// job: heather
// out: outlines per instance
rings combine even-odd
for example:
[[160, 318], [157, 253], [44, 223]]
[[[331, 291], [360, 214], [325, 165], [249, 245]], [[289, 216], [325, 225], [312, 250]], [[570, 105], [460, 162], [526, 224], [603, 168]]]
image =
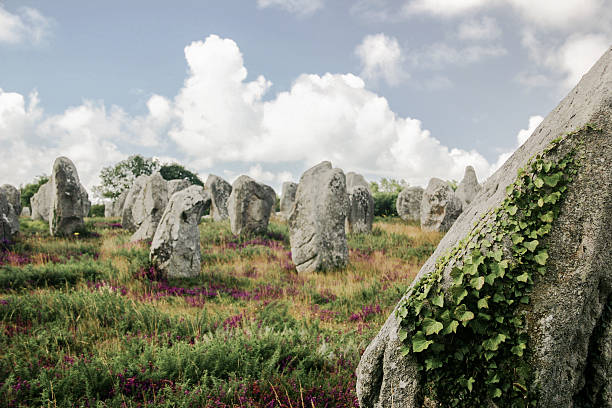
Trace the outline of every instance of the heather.
[[274, 217], [265, 236], [235, 237], [226, 222], [204, 221], [200, 226], [202, 269], [199, 277], [183, 280], [169, 279], [149, 265], [147, 242], [129, 243], [130, 234], [115, 219], [93, 218], [85, 220], [88, 232], [63, 238], [50, 237], [46, 224], [21, 218], [22, 234], [13, 242], [3, 242], [0, 251], [0, 406], [15, 407], [35, 406], [162, 407], [179, 406], [212, 407], [357, 407], [354, 371], [359, 358], [439, 240], [441, 234], [421, 232], [419, 228], [395, 218], [376, 219], [372, 235], [349, 235], [350, 261], [346, 269], [298, 275], [291, 260], [287, 224]]

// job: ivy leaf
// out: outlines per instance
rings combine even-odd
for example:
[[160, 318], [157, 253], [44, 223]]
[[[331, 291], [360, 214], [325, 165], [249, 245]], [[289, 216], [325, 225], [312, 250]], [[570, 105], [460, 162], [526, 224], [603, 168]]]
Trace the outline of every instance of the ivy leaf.
[[492, 286], [494, 284], [494, 280], [495, 280], [497, 276], [495, 273], [491, 273], [485, 276], [485, 281], [487, 284]]
[[444, 335], [452, 333], [456, 333], [459, 323], [457, 320], [453, 320], [443, 329], [442, 334]]
[[547, 203], [554, 204], [558, 201], [561, 196], [561, 193], [557, 191], [548, 195], [544, 198], [544, 202]]
[[486, 279], [482, 276], [478, 276], [480, 277], [476, 277], [470, 280], [470, 285], [477, 290], [479, 290], [483, 287], [485, 280]]
[[467, 381], [467, 387], [470, 392], [471, 392], [473, 387], [473, 382], [474, 384], [475, 380], [473, 377], [470, 377]]
[[541, 179], [543, 178], [537, 177], [536, 177], [534, 181], [534, 185], [535, 184], [537, 188], [541, 188], [544, 184], [544, 180]]
[[407, 338], [408, 334], [408, 332], [404, 329], [400, 329], [398, 335], [399, 340], [402, 342]]
[[461, 302], [467, 295], [468, 293], [466, 289], [464, 287], [460, 286], [454, 286], [452, 287], [451, 288], [451, 293], [453, 298], [457, 304]]
[[466, 325], [466, 323], [474, 318], [474, 313], [470, 312], [472, 311], [467, 310], [467, 306], [465, 304], [461, 304], [456, 308], [454, 313], [456, 318], [465, 325]]
[[502, 391], [498, 388], [496, 388], [492, 394], [492, 398], [497, 398], [501, 397], [502, 393]]
[[443, 327], [442, 323], [430, 318], [425, 318], [423, 321], [422, 325], [425, 332], [425, 335], [438, 334], [443, 328]]
[[439, 307], [443, 307], [444, 303], [444, 294], [441, 293], [436, 296], [432, 298], [431, 303]]
[[412, 337], [412, 342], [413, 352], [418, 353], [423, 351], [427, 349], [433, 342], [432, 340], [427, 340], [423, 332], [419, 331]]
[[478, 299], [477, 305], [479, 309], [488, 308], [488, 300], [489, 296], [485, 297], [487, 298], [483, 298], [479, 300]]
[[513, 243], [514, 244], [516, 245], [524, 241], [524, 237], [522, 235], [518, 234], [512, 234], [511, 238]]
[[502, 294], [496, 293], [493, 296], [493, 300], [495, 303], [499, 303], [502, 302], [506, 300], [504, 296]]
[[552, 162], [551, 161], [547, 161], [546, 163], [545, 161], [543, 168], [546, 173], [548, 173], [550, 170], [552, 166]]
[[443, 366], [443, 362], [435, 357], [433, 357], [426, 359], [425, 362], [426, 371], [433, 370], [431, 369], [439, 368]]
[[506, 340], [507, 336], [506, 335], [502, 333], [498, 333], [497, 335], [486, 340], [482, 343], [483, 348], [486, 350], [494, 351], [498, 350], [500, 344]]
[[493, 253], [493, 257], [497, 262], [501, 261], [503, 255], [503, 251], [500, 249], [499, 249], [494, 252]]
[[547, 251], [545, 250], [541, 250], [535, 255], [534, 259], [538, 264], [543, 266], [546, 264], [548, 257]]
[[534, 240], [532, 241], [528, 241], [524, 243], [524, 245], [529, 251], [534, 252], [537, 247], [539, 243], [539, 241], [538, 240]]
[[554, 215], [552, 211], [547, 212], [547, 213], [540, 216], [540, 220], [543, 222], [550, 223], [554, 220]]
[[522, 282], [527, 282], [528, 278], [529, 278], [529, 274], [526, 272], [516, 277], [517, 281]]
[[451, 272], [450, 275], [453, 281], [453, 284], [458, 285], [462, 284], [464, 274], [462, 270], [456, 267], [454, 267]]
[[463, 270], [465, 274], [472, 275], [476, 274], [478, 266], [478, 265], [473, 263], [469, 263], [464, 265]]
[[555, 187], [561, 179], [562, 173], [560, 172], [547, 176], [543, 176], [543, 177], [545, 184], [551, 187]]
[[537, 203], [539, 207], [543, 207], [544, 203], [544, 200], [540, 197], [537, 202]]
[[509, 206], [507, 209], [509, 214], [512, 216], [513, 216], [517, 213], [518, 209], [518, 207], [516, 206]]

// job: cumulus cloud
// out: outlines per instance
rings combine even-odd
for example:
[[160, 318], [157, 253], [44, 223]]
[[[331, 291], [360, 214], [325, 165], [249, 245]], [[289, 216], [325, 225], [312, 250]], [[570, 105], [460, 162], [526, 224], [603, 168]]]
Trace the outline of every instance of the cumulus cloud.
[[477, 19], [470, 19], [461, 23], [457, 34], [460, 39], [465, 40], [493, 40], [498, 38], [501, 34], [501, 29], [495, 19], [490, 17], [485, 16], [479, 20]]
[[29, 43], [38, 44], [50, 35], [53, 24], [53, 20], [45, 16], [36, 9], [28, 7], [22, 7], [14, 14], [8, 11], [0, 3], [0, 43], [12, 44]]
[[527, 129], [521, 129], [518, 133], [516, 137], [516, 141], [517, 143], [513, 149], [509, 151], [502, 153], [498, 158], [497, 162], [493, 165], [491, 169], [491, 173], [501, 167], [520, 146], [526, 142], [543, 120], [544, 118], [539, 115], [534, 115], [529, 118], [528, 125]]
[[390, 85], [397, 85], [409, 76], [403, 69], [404, 58], [402, 51], [396, 38], [387, 36], [382, 33], [372, 35], [367, 35], [359, 45], [355, 48], [355, 54], [359, 57], [362, 68], [361, 76], [367, 79], [382, 79]]
[[258, 7], [262, 8], [273, 7], [277, 7], [285, 10], [289, 12], [301, 15], [307, 15], [311, 14], [320, 9], [324, 7], [324, 0], [257, 0]]

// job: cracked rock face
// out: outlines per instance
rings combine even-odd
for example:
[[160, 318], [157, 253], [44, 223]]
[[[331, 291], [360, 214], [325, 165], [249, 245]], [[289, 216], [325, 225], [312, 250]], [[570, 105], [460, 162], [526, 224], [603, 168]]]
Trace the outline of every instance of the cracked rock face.
[[205, 184], [205, 189], [210, 192], [211, 198], [210, 216], [215, 221], [221, 221], [229, 218], [228, 210], [227, 207], [229, 198], [232, 191], [232, 186], [225, 180], [215, 175], [209, 175]]
[[135, 179], [131, 187], [128, 191], [125, 200], [122, 211], [122, 225], [124, 229], [131, 231], [135, 231], [140, 226], [136, 222], [134, 218], [133, 211], [134, 207], [143, 188], [147, 181], [149, 176], [145, 175], [141, 175]]
[[293, 210], [289, 218], [290, 240], [293, 261], [299, 273], [336, 268], [345, 266], [348, 260], [348, 250], [345, 232], [345, 222], [348, 210], [348, 205], [345, 176], [341, 169], [333, 168], [330, 162], [325, 161], [306, 171], [301, 177], [296, 194], [296, 199]]
[[[542, 122], [527, 141], [486, 181], [478, 197], [455, 222], [415, 278], [415, 283], [435, 270], [436, 260], [454, 247], [488, 211], [498, 208], [506, 196], [506, 187], [516, 179], [518, 170], [526, 165], [530, 157], [545, 150], [554, 139], [561, 137], [577, 151], [578, 172], [568, 186], [559, 214], [545, 240], [549, 256], [545, 274], [535, 281], [529, 305], [524, 305], [530, 354], [528, 362], [535, 376], [532, 386], [540, 390], [536, 406], [544, 408], [612, 407], [612, 235], [609, 230], [612, 223], [612, 94], [612, 49], [609, 49], [580, 82]], [[397, 337], [399, 324], [394, 311], [364, 353], [357, 369], [357, 393], [361, 408], [388, 407], [420, 408], [422, 404], [421, 391], [422, 387], [412, 355], [401, 357], [401, 345]], [[453, 266], [452, 261], [444, 271], [443, 279], [448, 280]], [[598, 130], [586, 129], [588, 123]], [[404, 296], [411, 296], [410, 288]]]
[[168, 197], [170, 197], [175, 193], [179, 191], [181, 191], [187, 188], [192, 185], [190, 181], [186, 179], [174, 179], [176, 180], [171, 180], [167, 181], [168, 187]]
[[276, 199], [276, 195], [274, 191], [271, 187], [256, 181], [248, 176], [242, 175], [234, 182], [228, 202], [228, 211], [232, 233], [239, 235], [246, 235], [261, 234], [266, 233], [271, 212], [275, 204]]
[[406, 221], [415, 221], [420, 222], [421, 216], [421, 212], [420, 210], [424, 189], [421, 187], [416, 186], [403, 189], [399, 194], [396, 203], [396, 208], [399, 216]]
[[374, 200], [368, 188], [363, 185], [359, 185], [349, 188], [347, 197], [348, 201], [348, 213], [345, 226], [347, 233], [370, 233], [372, 229], [372, 224], [374, 216]]
[[132, 216], [134, 223], [138, 228], [131, 238], [132, 242], [143, 240], [149, 240], [153, 238], [159, 222], [168, 202], [168, 182], [157, 172], [148, 177], [138, 195], [132, 208]]
[[280, 212], [284, 215], [288, 216], [291, 212], [294, 203], [298, 185], [297, 183], [289, 182], [284, 182], [282, 185], [282, 193], [280, 199]]
[[462, 207], [465, 211], [467, 208], [482, 189], [482, 187], [479, 183], [474, 169], [472, 166], [466, 166], [464, 177], [458, 186], [455, 192], [456, 197], [459, 198], [462, 203]]
[[198, 225], [206, 204], [208, 196], [201, 186], [194, 185], [173, 194], [164, 211], [152, 241], [150, 253], [150, 260], [159, 270], [164, 272], [171, 278], [193, 277], [199, 275], [201, 268], [200, 237]]
[[33, 195], [30, 200], [31, 210], [31, 216], [32, 220], [41, 220], [47, 222], [49, 221], [49, 215], [51, 203], [50, 200], [50, 193], [51, 183], [47, 182], [39, 187], [39, 189], [36, 194]]
[[423, 194], [420, 209], [421, 230], [426, 231], [430, 231], [447, 232], [462, 212], [462, 203], [455, 195], [451, 187], [447, 182], [437, 178], [432, 178]]
[[89, 202], [86, 191], [80, 182], [76, 167], [72, 161], [65, 157], [60, 157], [55, 160], [51, 177], [49, 183], [50, 204], [49, 217], [50, 232], [52, 236], [65, 236], [70, 235], [84, 228], [84, 212], [86, 208], [89, 212]]

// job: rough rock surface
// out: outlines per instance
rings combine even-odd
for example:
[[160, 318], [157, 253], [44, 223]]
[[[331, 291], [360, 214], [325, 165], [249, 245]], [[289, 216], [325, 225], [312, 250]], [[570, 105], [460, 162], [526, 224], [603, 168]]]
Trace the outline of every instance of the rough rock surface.
[[51, 204], [50, 199], [50, 193], [51, 183], [47, 182], [39, 187], [39, 189], [36, 194], [33, 195], [30, 200], [31, 208], [31, 218], [34, 220], [42, 220], [48, 223], [49, 219], [49, 213]]
[[5, 188], [0, 188], [0, 240], [5, 240], [10, 241], [19, 230], [19, 222], [18, 215], [15, 211], [11, 202], [12, 198], [6, 192]]
[[167, 182], [168, 186], [168, 195], [169, 199], [175, 192], [181, 191], [187, 188], [192, 185], [190, 181], [186, 179], [176, 179], [174, 180], [170, 180]]
[[464, 177], [458, 186], [455, 194], [461, 201], [463, 210], [467, 209], [467, 208], [471, 203], [480, 191], [482, 191], [482, 187], [479, 183], [474, 169], [472, 166], [466, 166]]
[[229, 218], [227, 203], [233, 187], [225, 180], [215, 175], [209, 175], [205, 184], [205, 189], [209, 191], [211, 196], [211, 200], [210, 214], [214, 221], [220, 221]]
[[198, 224], [205, 206], [206, 195], [202, 187], [194, 185], [173, 194], [163, 213], [151, 245], [150, 256], [151, 261], [159, 270], [164, 271], [170, 278], [191, 277], [197, 276], [201, 269], [200, 237]]
[[298, 186], [294, 208], [289, 218], [290, 240], [293, 261], [296, 265], [297, 271], [303, 273], [346, 266], [348, 259], [348, 250], [345, 231], [345, 222], [348, 210], [348, 203], [346, 189], [346, 181], [343, 171], [337, 168], [332, 168], [331, 162], [325, 161], [308, 170], [302, 175]]
[[[536, 377], [533, 386], [540, 390], [536, 406], [543, 408], [612, 407], [612, 233], [612, 173], [609, 166], [612, 161], [612, 49], [609, 49], [580, 82], [542, 122], [527, 141], [484, 184], [483, 191], [446, 234], [431, 257], [427, 260], [415, 279], [415, 283], [434, 271], [436, 260], [454, 247], [486, 213], [500, 207], [506, 195], [506, 187], [516, 179], [518, 170], [526, 165], [530, 157], [545, 150], [556, 138], [566, 138], [565, 142], [577, 149], [578, 173], [569, 185], [550, 234], [545, 239], [549, 257], [545, 274], [535, 281], [529, 304], [524, 306], [531, 354], [529, 361]], [[398, 319], [393, 311], [380, 331], [364, 352], [357, 370], [357, 393], [361, 407], [421, 407], [420, 381], [415, 369], [415, 361], [410, 355], [402, 358], [398, 338]], [[443, 280], [448, 281], [452, 263], [444, 271]], [[411, 296], [410, 288], [405, 296]]]
[[134, 220], [133, 213], [133, 209], [144, 186], [150, 176], [142, 175], [136, 178], [132, 186], [129, 190], [126, 196], [124, 204], [122, 210], [122, 225], [124, 229], [131, 231], [135, 231], [138, 227]]
[[149, 176], [139, 194], [132, 209], [132, 216], [135, 224], [138, 228], [131, 238], [132, 242], [152, 239], [154, 235], [162, 215], [168, 203], [168, 182], [157, 172]]
[[423, 194], [420, 209], [420, 217], [421, 229], [425, 231], [433, 231], [446, 232], [451, 227], [462, 211], [462, 203], [455, 195], [451, 187], [447, 182], [437, 178], [432, 178]]
[[9, 184], [5, 184], [0, 187], [6, 195], [7, 199], [12, 206], [14, 211], [18, 215], [20, 215], [22, 210], [21, 205], [21, 195], [20, 190], [13, 186]]
[[49, 223], [51, 236], [67, 236], [84, 229], [84, 212], [88, 205], [87, 194], [80, 182], [77, 170], [73, 162], [66, 157], [59, 157], [54, 162], [52, 174], [50, 178], [50, 202]]
[[415, 221], [420, 222], [421, 216], [421, 204], [424, 191], [423, 187], [414, 186], [416, 187], [409, 187], [404, 189], [400, 192], [396, 201], [396, 208], [399, 216], [406, 221]]
[[362, 175], [352, 172], [348, 172], [346, 175], [346, 186], [347, 190], [351, 189], [351, 188], [359, 186], [363, 186], [367, 188], [369, 192], [370, 190], [370, 185]]
[[293, 205], [295, 201], [295, 197], [298, 185], [297, 183], [289, 182], [284, 182], [282, 185], [282, 191], [280, 199], [280, 212], [288, 216], [292, 209]]
[[123, 212], [123, 207], [125, 203], [128, 194], [128, 190], [121, 193], [113, 202], [109, 202], [105, 207], [105, 217], [121, 217]]
[[21, 216], [26, 217], [31, 217], [31, 212], [29, 207], [23, 207], [21, 212]]
[[82, 206], [82, 210], [81, 212], [83, 217], [88, 217], [91, 207], [91, 203], [89, 199], [88, 193], [85, 187], [81, 184], [80, 185], [80, 193]]
[[228, 210], [230, 221], [231, 229], [234, 234], [262, 234], [266, 232], [271, 212], [275, 203], [275, 194], [272, 188], [264, 184], [258, 182], [246, 175], [241, 175], [233, 184], [231, 193], [228, 202]]
[[347, 233], [367, 233], [371, 232], [374, 215], [374, 200], [370, 191], [365, 185], [357, 185], [348, 189], [348, 210], [345, 227]]

